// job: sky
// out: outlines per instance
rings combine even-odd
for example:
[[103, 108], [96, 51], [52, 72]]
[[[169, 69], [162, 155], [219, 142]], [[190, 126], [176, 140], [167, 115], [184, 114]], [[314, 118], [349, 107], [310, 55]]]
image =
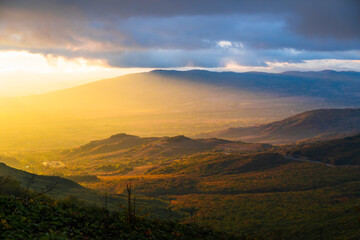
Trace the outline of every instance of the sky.
[[87, 82], [129, 73], [148, 71], [155, 69], [204, 69], [216, 71], [255, 71], [280, 72], [292, 70], [307, 71], [315, 71], [329, 69], [340, 71], [360, 71], [360, 0], [304, 0], [300, 1], [282, 0], [254, 0], [250, 1], [232, 0], [123, 0], [119, 1], [111, 0], [0, 0], [0, 96], [24, 95], [43, 92], [81, 84]]

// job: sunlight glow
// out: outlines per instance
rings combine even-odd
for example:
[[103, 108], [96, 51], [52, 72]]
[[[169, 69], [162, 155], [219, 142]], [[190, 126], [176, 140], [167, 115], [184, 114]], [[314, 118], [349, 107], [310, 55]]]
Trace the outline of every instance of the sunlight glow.
[[110, 67], [105, 60], [99, 59], [95, 59], [75, 58], [71, 59], [50, 55], [45, 55], [33, 53], [26, 51], [0, 51], [0, 97], [5, 96], [25, 95], [34, 94], [70, 87], [101, 79], [114, 77], [130, 73], [143, 72], [153, 70], [142, 68], [118, 68]]

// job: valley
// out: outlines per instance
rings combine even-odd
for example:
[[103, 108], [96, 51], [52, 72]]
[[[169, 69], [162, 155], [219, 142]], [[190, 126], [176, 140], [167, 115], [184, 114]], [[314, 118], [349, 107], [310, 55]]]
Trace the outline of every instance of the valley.
[[[326, 239], [330, 236], [343, 239], [360, 236], [357, 219], [358, 209], [360, 205], [360, 166], [359, 155], [360, 109], [342, 107], [357, 104], [355, 91], [351, 101], [343, 98], [340, 92], [323, 88], [307, 88], [311, 86], [328, 84], [330, 89], [339, 84], [344, 88], [357, 88], [356, 73], [326, 71], [301, 73], [291, 72], [280, 74], [248, 73], [213, 73], [205, 71], [154, 71], [105, 80], [74, 88], [46, 94], [7, 100], [1, 103], [4, 124], [14, 124], [18, 138], [9, 135], [2, 147], [0, 176], [11, 176], [25, 186], [29, 176], [36, 176], [32, 190], [41, 192], [47, 186], [56, 183], [56, 188], [48, 194], [55, 199], [78, 199], [83, 202], [114, 210], [126, 202], [127, 185], [131, 184], [139, 206], [143, 212], [157, 218], [209, 226], [220, 232], [227, 232], [246, 239], [284, 239], [287, 235], [294, 239]], [[289, 79], [303, 84], [292, 92]], [[109, 137], [101, 137], [118, 129], [127, 130]], [[2, 125], [7, 127], [2, 134], [12, 134], [12, 125]], [[338, 106], [343, 108], [328, 108], [312, 110], [318, 106]], [[132, 124], [134, 131], [122, 124]], [[12, 143], [22, 148], [11, 148]], [[270, 78], [273, 84], [265, 85]]]
[[360, 0], [247, 1], [185, 0], [180, 1], [158, 0], [76, 0], [47, 1], [39, 0], [0, 0], [0, 240], [360, 240]]
[[[359, 235], [357, 217], [360, 200], [360, 171], [357, 152], [351, 149], [359, 149], [358, 136], [327, 140], [275, 146], [268, 144], [224, 140], [215, 138], [205, 139], [194, 139], [183, 136], [169, 137], [155, 137], [143, 138], [122, 133], [100, 140], [94, 141], [76, 148], [42, 153], [24, 153], [1, 159], [22, 168], [26, 165], [27, 169], [38, 173], [58, 175], [74, 180], [86, 187], [105, 194], [119, 194], [124, 196], [127, 184], [131, 183], [137, 196], [164, 203], [163, 208], [170, 209], [163, 213], [167, 218], [213, 226], [216, 230], [234, 233], [240, 236], [270, 239], [277, 239], [291, 235], [293, 239], [316, 239], [334, 236], [341, 239]], [[342, 148], [341, 153], [346, 156], [347, 161], [327, 161], [323, 151], [319, 150], [323, 145], [325, 149], [330, 144], [332, 149]], [[45, 164], [43, 160], [61, 162], [62, 166]], [[343, 149], [344, 140], [351, 147]], [[315, 159], [320, 162], [305, 161], [306, 159]], [[318, 157], [307, 156], [308, 151]], [[292, 159], [303, 158], [304, 162]], [[338, 225], [343, 226], [340, 232]]]

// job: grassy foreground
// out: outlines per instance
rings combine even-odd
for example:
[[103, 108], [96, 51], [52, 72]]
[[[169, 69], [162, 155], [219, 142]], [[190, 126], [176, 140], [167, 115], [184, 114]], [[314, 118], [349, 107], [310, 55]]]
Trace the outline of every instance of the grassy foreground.
[[164, 221], [147, 218], [146, 216], [140, 216], [136, 211], [135, 201], [129, 194], [129, 199], [128, 206], [122, 211], [110, 211], [104, 208], [94, 206], [84, 205], [79, 201], [73, 198], [69, 198], [59, 201], [51, 199], [44, 195], [40, 195], [35, 192], [28, 192], [21, 189], [20, 184], [15, 181], [8, 178], [0, 178], [0, 239], [8, 240], [21, 239], [57, 239], [55, 240], [71, 239], [154, 239], [239, 239], [227, 234], [213, 231], [211, 228], [194, 224], [181, 224], [171, 221]]

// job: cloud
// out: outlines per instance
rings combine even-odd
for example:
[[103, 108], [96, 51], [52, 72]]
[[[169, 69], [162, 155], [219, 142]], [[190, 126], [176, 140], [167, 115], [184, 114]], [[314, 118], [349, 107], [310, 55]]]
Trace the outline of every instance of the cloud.
[[276, 73], [288, 71], [320, 71], [330, 69], [337, 71], [360, 71], [360, 60], [350, 60], [328, 59], [318, 59], [314, 60], [307, 60], [300, 62], [293, 63], [289, 62], [267, 62], [265, 66], [253, 66], [241, 65], [235, 62], [230, 61], [223, 67], [218, 68], [215, 70], [222, 71], [228, 71], [241, 72], [256, 71], [271, 72]]
[[83, 15], [89, 19], [97, 20], [138, 17], [162, 17], [185, 16], [206, 16], [236, 14], [284, 14], [288, 15], [288, 21], [298, 31], [306, 34], [340, 38], [349, 37], [360, 37], [360, 31], [357, 25], [359, 18], [360, 3], [356, 0], [319, 0], [315, 1], [311, 0], [296, 1], [280, 0], [273, 1], [263, 0], [242, 1], [234, 0], [199, 0], [195, 1], [189, 0], [176, 1], [160, 0], [124, 0], [120, 1], [114, 0], [106, 0], [102, 1], [94, 0], [81, 0], [77, 1], [67, 0], [58, 1], [26, 0], [2, 0], [0, 4], [2, 8], [21, 10], [28, 10], [34, 12], [49, 13], [52, 15], [61, 15], [73, 19]]
[[224, 48], [228, 48], [232, 47], [232, 42], [228, 41], [227, 41], [221, 40], [223, 41], [218, 41], [217, 44], [218, 46]]
[[231, 61], [242, 65], [257, 66], [266, 66], [268, 62], [299, 62], [316, 59], [359, 59], [360, 41], [360, 29], [357, 25], [360, 21], [360, 3], [355, 0], [346, 0], [290, 1], [286, 0], [270, 1], [261, 0], [245, 1], [231, 0], [220, 1], [210, 0], [184, 1], [150, 0], [146, 1], [134, 0], [75, 1], [65, 0], [60, 1], [20, 0], [16, 1], [2, 0], [0, 4], [0, 49], [26, 50], [35, 53], [48, 54], [70, 58], [81, 58], [105, 60], [111, 65], [117, 67], [182, 67], [186, 66], [205, 67], [220, 67]]

